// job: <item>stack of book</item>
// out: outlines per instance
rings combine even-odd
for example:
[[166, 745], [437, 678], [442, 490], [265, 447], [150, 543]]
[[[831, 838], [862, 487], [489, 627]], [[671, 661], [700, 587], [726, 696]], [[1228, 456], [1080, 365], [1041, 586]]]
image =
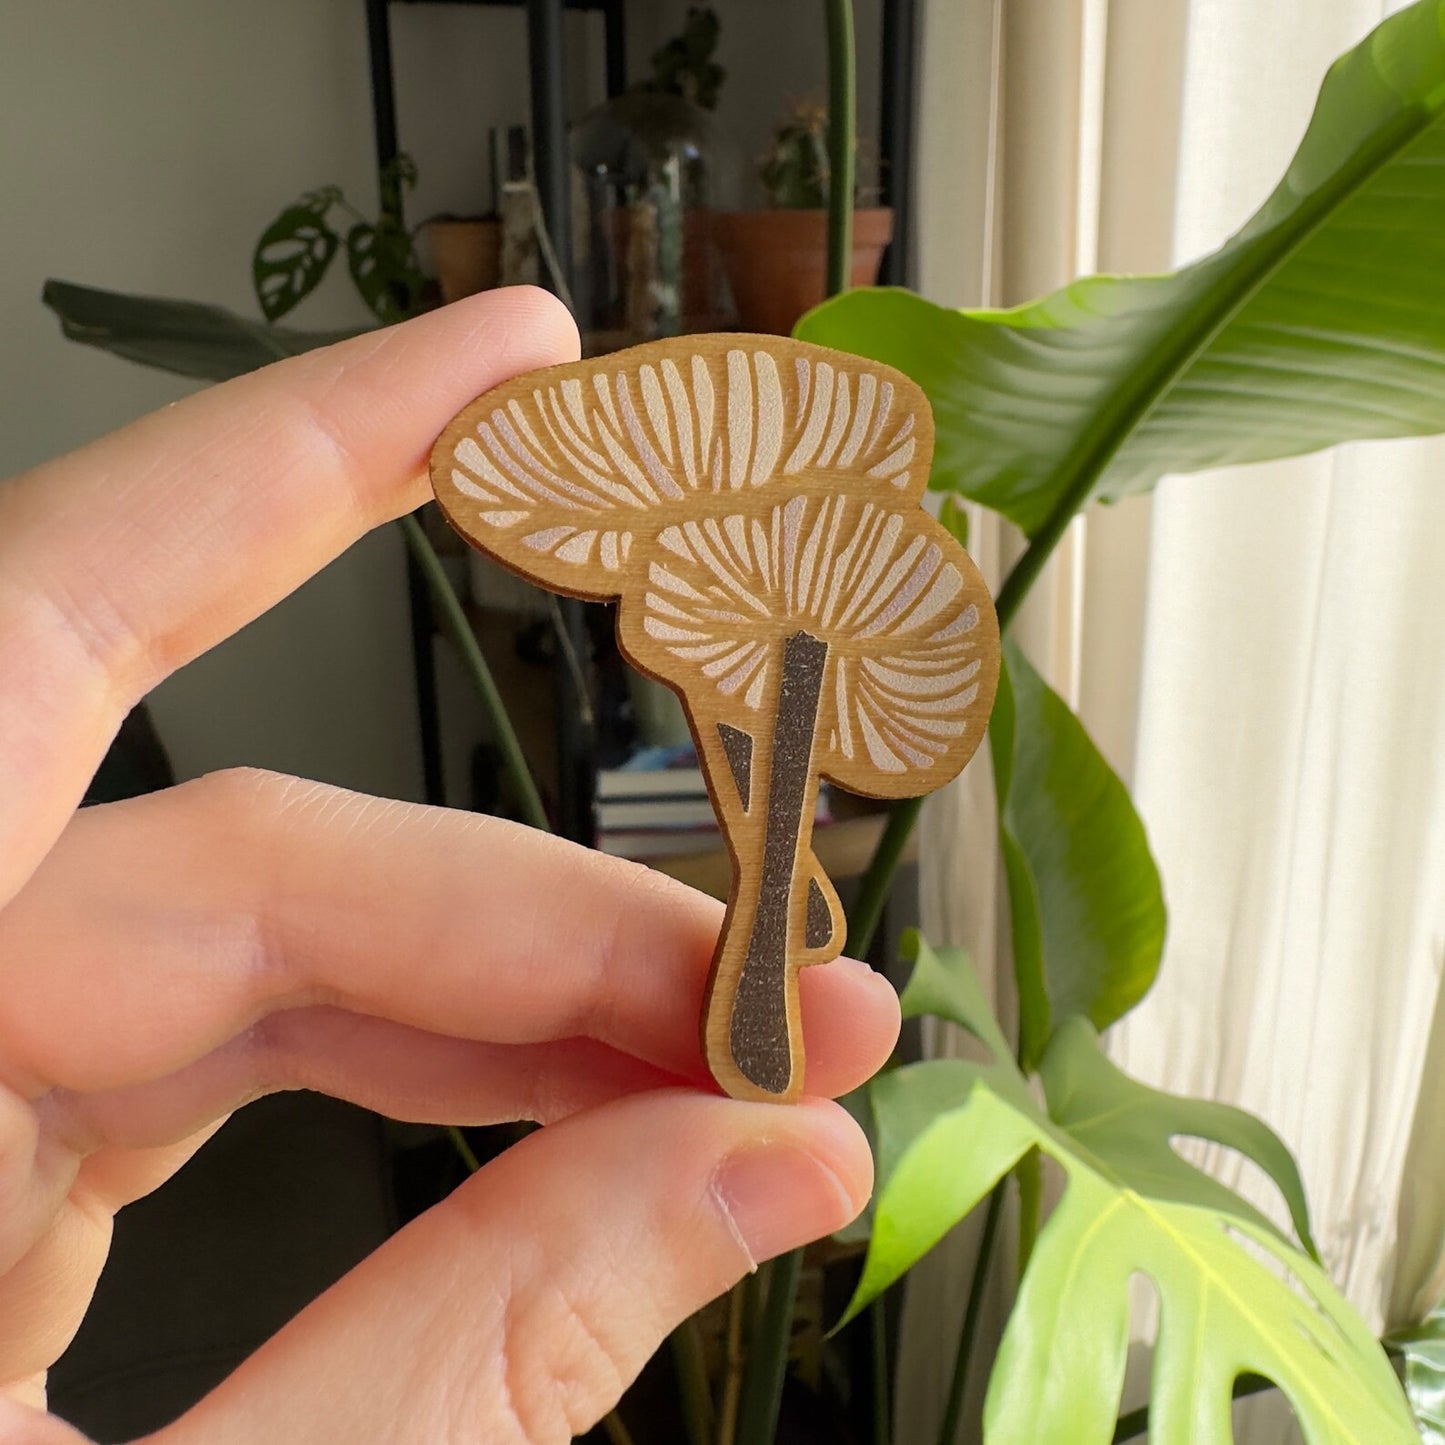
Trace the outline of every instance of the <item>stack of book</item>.
[[[595, 797], [596, 846], [602, 852], [631, 859], [648, 860], [698, 853], [725, 846], [693, 747], [643, 747], [619, 767], [598, 770]], [[816, 823], [826, 823], [830, 816], [825, 788], [820, 789]]]
[[642, 747], [620, 767], [600, 770], [597, 775], [595, 813], [597, 846], [602, 852], [633, 859], [651, 859], [705, 851], [722, 845], [713, 809], [692, 747]]

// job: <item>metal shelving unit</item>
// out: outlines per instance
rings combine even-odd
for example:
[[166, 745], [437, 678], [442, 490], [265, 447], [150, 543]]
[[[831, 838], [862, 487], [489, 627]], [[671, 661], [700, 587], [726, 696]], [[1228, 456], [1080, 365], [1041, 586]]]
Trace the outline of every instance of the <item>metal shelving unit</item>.
[[[607, 94], [616, 95], [626, 88], [625, 0], [428, 0], [432, 2], [526, 9], [534, 177], [544, 217], [565, 275], [570, 269], [570, 244], [567, 121], [564, 106], [565, 59], [564, 11], [600, 12], [604, 21]], [[884, 259], [883, 282], [907, 285], [912, 275], [914, 97], [918, 41], [917, 0], [883, 0], [881, 45], [880, 164], [883, 203], [894, 209], [894, 239]], [[569, 668], [558, 667], [559, 832], [575, 840], [590, 841], [594, 741]], [[408, 582], [413, 651], [426, 797], [432, 803], [445, 802], [430, 604], [416, 564], [408, 557]], [[365, 0], [378, 172], [390, 164], [399, 150], [389, 22], [390, 4], [415, 4], [420, 0]], [[578, 656], [587, 656], [585, 603], [563, 601], [562, 620]]]
[[[563, 10], [601, 12], [604, 20], [606, 77], [609, 96], [625, 88], [625, 42], [623, 0], [442, 0], [446, 3], [526, 7], [530, 79], [534, 177], [545, 220], [564, 275], [570, 268], [566, 118], [564, 110], [565, 50], [563, 30]], [[590, 841], [594, 742], [571, 670], [558, 667], [559, 833], [578, 841]], [[415, 562], [408, 556], [408, 595], [425, 792], [429, 803], [445, 803], [430, 600]], [[393, 161], [399, 149], [389, 19], [390, 4], [417, 0], [365, 0], [378, 173]], [[562, 620], [577, 656], [587, 655], [585, 604], [569, 600], [561, 602]]]

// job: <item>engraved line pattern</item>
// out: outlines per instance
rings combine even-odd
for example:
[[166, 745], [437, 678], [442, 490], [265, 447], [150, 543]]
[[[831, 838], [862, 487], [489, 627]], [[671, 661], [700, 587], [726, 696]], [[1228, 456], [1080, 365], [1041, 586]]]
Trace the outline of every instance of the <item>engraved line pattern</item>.
[[780, 659], [782, 637], [800, 629], [828, 644], [831, 674], [825, 683], [820, 734], [833, 752], [850, 762], [865, 753], [875, 767], [891, 773], [931, 766], [963, 736], [979, 687], [978, 610], [958, 569], [931, 535], [871, 501], [844, 496], [796, 497], [773, 508], [762, 520], [729, 515], [669, 525], [657, 539], [669, 557], [650, 564], [642, 630], [676, 662], [675, 680], [701, 675], [720, 693], [756, 710], [763, 706]]
[[652, 528], [642, 516], [701, 491], [718, 493], [762, 486], [812, 471], [839, 471], [881, 494], [907, 488], [919, 465], [912, 413], [898, 405], [894, 384], [861, 367], [856, 372], [797, 356], [789, 375], [769, 351], [750, 346], [731, 349], [722, 357], [668, 357], [609, 370], [603, 365], [585, 380], [575, 376], [533, 387], [528, 396], [494, 404], [453, 448], [450, 478], [456, 492], [473, 503], [484, 532], [520, 530], [521, 548], [565, 562], [617, 571], [626, 563], [636, 532]]

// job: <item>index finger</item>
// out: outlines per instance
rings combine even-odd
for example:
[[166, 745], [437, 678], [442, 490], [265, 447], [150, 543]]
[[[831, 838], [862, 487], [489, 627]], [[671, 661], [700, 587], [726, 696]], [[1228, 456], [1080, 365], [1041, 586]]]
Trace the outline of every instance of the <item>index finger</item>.
[[513, 374], [576, 358], [577, 334], [568, 312], [544, 291], [516, 287], [475, 297], [410, 322], [283, 362], [196, 395], [0, 487], [0, 848], [0, 904], [12, 896], [59, 834], [126, 712], [161, 679], [269, 608], [369, 530], [426, 500], [426, 458], [438, 432], [465, 402]]

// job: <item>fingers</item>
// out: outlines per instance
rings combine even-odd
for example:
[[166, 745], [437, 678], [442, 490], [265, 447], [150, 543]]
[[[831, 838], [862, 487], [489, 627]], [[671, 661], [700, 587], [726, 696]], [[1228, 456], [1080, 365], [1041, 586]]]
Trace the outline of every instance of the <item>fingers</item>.
[[487, 293], [408, 323], [292, 359], [198, 394], [0, 488], [0, 762], [7, 795], [0, 817], [0, 903], [12, 894], [64, 824], [125, 711], [155, 683], [271, 606], [372, 527], [415, 508], [424, 498], [428, 449], [452, 415], [478, 393], [518, 372], [576, 357], [576, 329], [562, 306], [544, 293], [525, 288]]
[[862, 1135], [838, 1106], [814, 1102], [783, 1110], [679, 1091], [648, 1094], [593, 1110], [530, 1137], [388, 1243], [298, 1317], [180, 1422], [152, 1438], [153, 1445], [249, 1445], [258, 1439], [303, 1442], [487, 1441], [491, 1445], [558, 1445], [587, 1430], [610, 1408], [670, 1330], [761, 1260], [839, 1227], [859, 1211], [871, 1185], [871, 1161]]
[[[364, 1047], [328, 1054], [336, 1074], [321, 1080], [296, 1073], [306, 1050], [255, 1026], [276, 1011], [327, 1005], [452, 1038], [523, 1047], [583, 1037], [681, 1080], [706, 1081], [697, 1032], [701, 1002], [722, 908], [661, 876], [497, 819], [370, 799], [319, 785], [250, 772], [220, 775], [155, 796], [80, 813], [29, 885], [0, 916], [6, 986], [0, 993], [0, 1075], [29, 1098], [54, 1088], [87, 1095], [165, 1078], [242, 1035], [248, 1038], [197, 1087], [214, 1108], [231, 1107], [250, 1089], [313, 1083], [356, 1097], [369, 1065]], [[802, 978], [810, 1092], [840, 1093], [857, 1085], [885, 1061], [897, 1032], [897, 1005], [890, 986], [862, 966], [841, 963], [805, 969]], [[394, 1092], [374, 1106], [415, 1111], [419, 1095], [464, 1113], [528, 1101], [476, 1088], [469, 1104], [457, 1082], [470, 1068], [475, 1086], [512, 1064], [540, 1070], [554, 1055], [466, 1055], [450, 1082], [408, 1075], [431, 1045], [394, 1034]], [[379, 1090], [389, 1086], [386, 1069], [372, 1069]], [[341, 1047], [333, 1028], [325, 1049]]]
[[495, 1045], [440, 1035], [328, 1007], [280, 1011], [202, 1059], [163, 1079], [95, 1094], [51, 1093], [44, 1102], [46, 1130], [84, 1158], [74, 1190], [113, 1211], [149, 1192], [171, 1175], [201, 1143], [197, 1131], [262, 1095], [286, 1089], [313, 1089], [407, 1122], [480, 1125], [521, 1120], [549, 1123], [628, 1094], [680, 1084], [680, 1079], [592, 1040], [576, 1039], [533, 1045]]
[[[44, 1397], [42, 1387], [16, 1393], [14, 1398], [6, 1399], [6, 1388], [0, 1384], [0, 1445], [88, 1445], [82, 1435], [54, 1416], [44, 1413], [39, 1400]], [[33, 1403], [27, 1403], [26, 1398], [30, 1393], [38, 1397]]]

